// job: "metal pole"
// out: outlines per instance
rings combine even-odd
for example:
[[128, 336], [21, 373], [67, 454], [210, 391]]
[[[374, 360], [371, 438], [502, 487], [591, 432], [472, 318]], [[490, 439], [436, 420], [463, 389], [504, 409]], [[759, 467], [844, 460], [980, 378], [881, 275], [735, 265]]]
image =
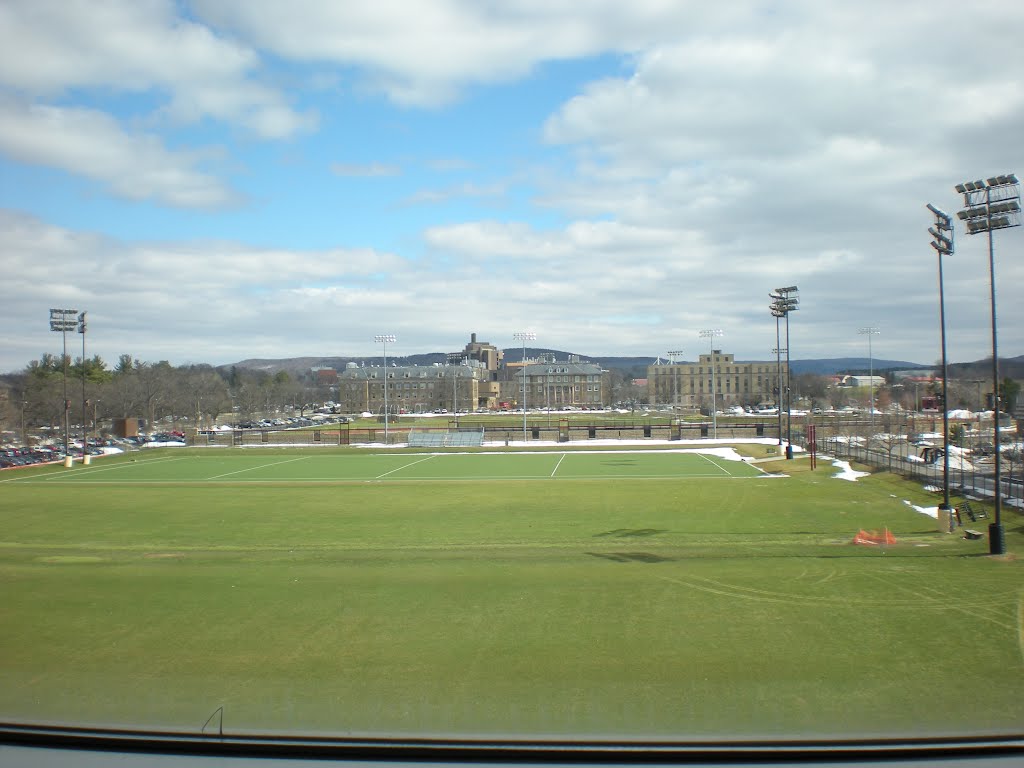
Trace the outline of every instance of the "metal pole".
[[783, 444], [782, 417], [782, 405], [781, 401], [782, 395], [781, 366], [781, 351], [780, 328], [780, 315], [775, 313], [777, 328], [777, 342], [775, 351], [777, 359], [777, 382], [776, 389], [777, 391], [776, 402], [778, 417], [778, 444], [781, 448]]
[[[1020, 182], [1014, 173], [990, 177], [985, 181], [969, 181], [956, 185], [956, 191], [964, 195], [964, 209], [958, 212], [958, 217], [965, 222], [969, 234], [975, 234], [985, 231], [988, 236], [991, 306], [992, 364], [994, 420], [994, 522], [989, 526], [990, 554], [1001, 554], [1005, 553], [1005, 541], [1001, 513], [1002, 508], [1000, 414], [1001, 406], [997, 330], [996, 289], [993, 228], [1001, 229], [1020, 225]], [[994, 207], [992, 196], [993, 188], [997, 191], [998, 196]], [[984, 190], [984, 199], [979, 195]]]
[[715, 338], [721, 336], [724, 332], [720, 329], [704, 329], [699, 332], [699, 336], [710, 340], [710, 360], [711, 364], [712, 414], [713, 436], [717, 440], [717, 394], [715, 352], [714, 348]]
[[523, 342], [522, 368], [523, 384], [522, 383], [523, 401], [523, 437], [524, 445], [527, 441], [527, 387], [526, 354], [526, 341], [536, 339], [536, 333], [523, 331], [514, 333], [514, 338]]
[[679, 405], [680, 396], [679, 393], [679, 371], [677, 358], [683, 354], [683, 350], [674, 350], [666, 352], [669, 356], [672, 370], [672, 398], [672, 410], [674, 415]]
[[877, 327], [872, 326], [859, 329], [860, 334], [867, 335], [869, 347], [869, 434], [866, 447], [870, 448], [870, 443], [874, 435], [874, 413], [875, 409], [874, 402], [873, 361], [872, 340], [872, 336], [881, 332]]
[[87, 461], [86, 457], [88, 444], [87, 410], [86, 387], [86, 332], [87, 328], [86, 319], [86, 312], [83, 311], [79, 316], [79, 326], [78, 331], [82, 336], [82, 368], [81, 372], [82, 384], [82, 421], [83, 443], [82, 449], [83, 455], [83, 463]]
[[792, 430], [791, 426], [792, 418], [791, 385], [790, 348], [789, 321], [789, 313], [787, 310], [786, 315], [786, 338], [787, 342], [786, 349], [787, 366], [786, 371], [786, 392], [787, 412], [786, 416], [787, 432], [786, 459], [793, 459], [792, 436]]
[[1001, 517], [1002, 500], [1001, 485], [1000, 399], [1000, 390], [997, 336], [996, 287], [994, 261], [994, 246], [991, 225], [991, 188], [986, 185], [986, 207], [989, 224], [988, 231], [991, 307], [992, 365], [993, 387], [994, 422], [994, 522], [990, 526], [990, 554], [1005, 554], [1005, 540]]
[[[942, 368], [943, 434], [943, 501], [939, 508], [940, 517], [944, 515], [950, 522], [950, 533], [953, 529], [952, 517], [948, 515], [951, 511], [949, 485], [949, 412], [947, 396], [948, 378], [946, 333], [944, 303], [943, 254], [953, 252], [951, 220], [948, 216], [929, 204], [929, 208], [936, 215], [935, 230], [931, 232], [935, 238], [932, 244], [938, 254], [938, 267], [940, 310], [940, 328]], [[963, 457], [961, 444], [960, 466], [963, 473]], [[945, 238], [942, 231], [949, 231], [951, 238]]]
[[63, 353], [62, 357], [63, 369], [63, 387], [64, 409], [64, 450], [65, 460], [70, 455], [69, 444], [69, 422], [70, 402], [68, 398], [67, 387], [67, 379], [68, 363], [66, 337], [67, 330], [66, 325], [62, 327]]
[[713, 433], [713, 438], [717, 440], [717, 398], [716, 375], [714, 355], [714, 340], [712, 336], [711, 343], [711, 349], [712, 381], [712, 411]]
[[383, 380], [384, 394], [384, 416], [385, 438], [385, 444], [389, 444], [389, 416], [388, 393], [387, 342], [395, 343], [396, 339], [395, 335], [391, 334], [382, 334], [374, 337], [376, 342], [383, 343], [384, 382]]
[[76, 330], [75, 317], [79, 312], [74, 309], [59, 309], [51, 308], [49, 312], [51, 331], [60, 331], [62, 334], [63, 352], [62, 356], [63, 380], [64, 437], [64, 452], [66, 465], [70, 454], [69, 419], [70, 403], [67, 392], [67, 375], [68, 363], [66, 335], [68, 330]]

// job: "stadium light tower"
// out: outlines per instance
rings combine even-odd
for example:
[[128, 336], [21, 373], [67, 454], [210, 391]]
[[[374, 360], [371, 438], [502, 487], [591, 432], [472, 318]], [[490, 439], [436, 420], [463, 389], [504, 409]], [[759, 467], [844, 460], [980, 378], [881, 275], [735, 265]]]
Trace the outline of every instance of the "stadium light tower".
[[933, 238], [930, 244], [937, 252], [938, 264], [941, 351], [943, 419], [943, 501], [939, 508], [940, 517], [950, 520], [950, 531], [952, 531], [952, 524], [949, 485], [949, 412], [947, 405], [947, 385], [948, 377], [946, 336], [945, 327], [943, 266], [943, 255], [952, 255], [954, 251], [953, 234], [951, 218], [944, 212], [929, 203], [925, 206], [935, 215], [934, 226], [927, 230]]
[[704, 329], [699, 331], [699, 338], [710, 338], [710, 352], [712, 380], [711, 382], [712, 396], [712, 410], [713, 432], [713, 438], [717, 439], [717, 411], [716, 388], [716, 370], [715, 358], [714, 339], [723, 335], [722, 329]]
[[77, 316], [79, 312], [75, 309], [56, 309], [50, 308], [50, 330], [54, 332], [61, 332], [63, 340], [63, 352], [62, 356], [63, 374], [63, 402], [64, 424], [64, 442], [65, 464], [69, 467], [68, 460], [70, 456], [69, 443], [69, 419], [70, 403], [67, 392], [67, 371], [68, 365], [66, 333], [70, 331], [75, 332], [78, 326]]
[[89, 464], [90, 457], [87, 451], [89, 431], [88, 429], [87, 412], [88, 401], [86, 395], [86, 333], [87, 329], [86, 314], [84, 310], [78, 317], [77, 331], [82, 337], [82, 364], [81, 373], [82, 395], [82, 464]]
[[[786, 342], [785, 349], [787, 361], [786, 394], [786, 408], [787, 436], [786, 459], [793, 459], [791, 422], [792, 418], [791, 387], [790, 349], [789, 318], [790, 313], [799, 309], [799, 290], [797, 286], [789, 286], [787, 287], [776, 288], [774, 292], [769, 294], [772, 301], [771, 309], [775, 312], [781, 312], [786, 321]], [[780, 398], [782, 393], [780, 379]]]
[[781, 373], [781, 354], [782, 350], [780, 338], [780, 320], [786, 313], [782, 307], [773, 302], [769, 307], [772, 315], [776, 320], [777, 343], [773, 351], [776, 355], [777, 361], [776, 408], [777, 406], [778, 428], [778, 445], [783, 446], [782, 413], [782, 405], [780, 401], [782, 396]]
[[858, 328], [858, 333], [862, 335], [867, 335], [868, 339], [869, 353], [869, 398], [870, 402], [869, 411], [869, 427], [871, 434], [868, 440], [868, 446], [869, 448], [871, 439], [874, 435], [874, 414], [875, 410], [874, 399], [873, 364], [872, 339], [873, 335], [878, 335], [880, 332], [879, 328], [872, 326]]
[[536, 333], [528, 331], [520, 331], [513, 334], [515, 339], [521, 341], [523, 346], [522, 366], [523, 388], [523, 439], [525, 444], [527, 440], [527, 386], [526, 363], [526, 341], [536, 341]]
[[999, 418], [1000, 410], [1000, 388], [997, 337], [996, 284], [995, 278], [993, 230], [1020, 226], [1020, 183], [1014, 173], [989, 178], [985, 181], [968, 181], [955, 186], [956, 191], [964, 196], [964, 207], [957, 215], [965, 224], [968, 234], [975, 235], [984, 232], [988, 234], [991, 305], [992, 364], [994, 419], [994, 500], [995, 510], [994, 521], [989, 527], [990, 554], [1005, 554], [1005, 537], [1001, 516], [1001, 454]]
[[388, 396], [387, 343], [395, 343], [397, 337], [393, 334], [381, 334], [374, 337], [375, 343], [383, 343], [384, 382], [383, 381], [384, 393], [384, 416], [385, 438], [385, 446], [389, 441], [389, 419]]
[[679, 405], [679, 395], [678, 362], [678, 358], [684, 354], [682, 350], [673, 350], [666, 353], [669, 357], [670, 362], [672, 366], [673, 390], [673, 413]]

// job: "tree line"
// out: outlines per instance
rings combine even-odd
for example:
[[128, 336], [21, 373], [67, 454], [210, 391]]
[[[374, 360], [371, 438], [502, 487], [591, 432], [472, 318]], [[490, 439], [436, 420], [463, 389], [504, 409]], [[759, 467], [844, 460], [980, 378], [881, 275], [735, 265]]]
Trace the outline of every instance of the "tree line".
[[168, 361], [146, 362], [123, 353], [111, 368], [99, 355], [86, 359], [45, 354], [29, 363], [23, 371], [0, 377], [7, 396], [1, 400], [0, 421], [7, 432], [32, 434], [45, 427], [63, 428], [65, 400], [65, 370], [69, 418], [73, 432], [82, 432], [82, 425], [94, 432], [94, 420], [107, 424], [113, 418], [137, 418], [149, 425], [168, 422], [171, 429], [200, 428], [293, 410], [300, 414], [331, 398], [330, 388], [318, 385], [312, 373], [295, 375], [283, 370], [276, 373], [233, 367], [221, 369], [205, 364], [171, 365]]

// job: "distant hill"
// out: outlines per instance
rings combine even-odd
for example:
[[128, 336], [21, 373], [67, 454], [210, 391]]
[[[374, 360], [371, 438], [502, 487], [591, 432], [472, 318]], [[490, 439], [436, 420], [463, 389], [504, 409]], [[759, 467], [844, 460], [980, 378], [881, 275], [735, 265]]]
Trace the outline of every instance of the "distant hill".
[[[948, 365], [950, 378], [990, 379], [992, 374], [991, 363], [991, 358], [969, 363], [957, 363]], [[1016, 379], [1024, 379], [1024, 355], [1011, 358], [1000, 357], [1000, 376]]]
[[882, 359], [873, 359], [866, 357], [850, 357], [846, 358], [792, 360], [790, 364], [794, 374], [802, 374], [809, 373], [828, 376], [840, 374], [856, 374], [861, 373], [868, 374], [872, 369], [876, 375], [882, 375], [888, 371], [916, 370], [931, 371], [935, 369], [935, 365], [924, 365], [920, 363]]

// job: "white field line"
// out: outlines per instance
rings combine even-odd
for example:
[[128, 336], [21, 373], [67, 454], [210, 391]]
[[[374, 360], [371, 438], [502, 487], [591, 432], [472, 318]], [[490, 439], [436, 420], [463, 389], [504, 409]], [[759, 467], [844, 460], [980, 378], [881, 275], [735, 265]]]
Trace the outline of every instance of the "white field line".
[[301, 456], [299, 457], [269, 463], [255, 466], [229, 472], [207, 478], [205, 480], [214, 480], [241, 473], [264, 469], [272, 466], [304, 460], [310, 458], [310, 456]]
[[549, 477], [554, 477], [557, 472], [560, 465], [566, 456], [566, 453], [562, 453], [559, 459], [551, 473]]
[[727, 475], [731, 477], [733, 475], [727, 469], [713, 459], [710, 455], [704, 453], [700, 453], [701, 457], [708, 461], [714, 466], [719, 469]]
[[[165, 463], [185, 460], [191, 457], [182, 456], [173, 458], [165, 457], [116, 464], [93, 468], [91, 464], [88, 468], [82, 467], [77, 471], [67, 472], [42, 476], [24, 477], [14, 477], [0, 481], [0, 483], [8, 483], [21, 481], [30, 483], [55, 481], [63, 478], [79, 480], [79, 473], [87, 473], [90, 477], [97, 473], [120, 469], [145, 466], [151, 463]], [[87, 479], [81, 482], [89, 482]]]
[[376, 477], [377, 480], [386, 477], [394, 472], [398, 472], [420, 463], [436, 458], [439, 454], [432, 454], [416, 461], [411, 462], [384, 473]]

